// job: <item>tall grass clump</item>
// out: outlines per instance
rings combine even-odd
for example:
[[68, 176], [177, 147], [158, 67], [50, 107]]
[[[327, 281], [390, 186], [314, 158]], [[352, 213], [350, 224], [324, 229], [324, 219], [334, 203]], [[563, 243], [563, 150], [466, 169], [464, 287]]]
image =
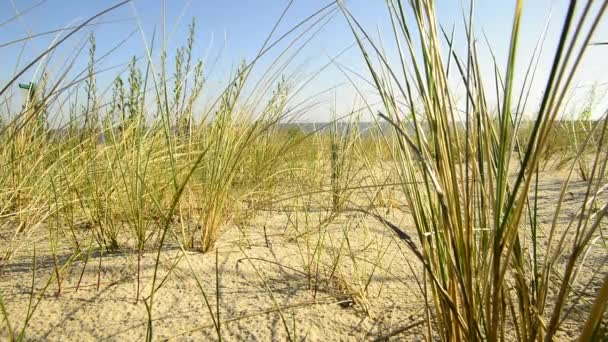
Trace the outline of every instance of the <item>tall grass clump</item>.
[[[195, 218], [200, 230], [199, 247], [202, 252], [210, 250], [219, 236], [221, 229], [236, 209], [233, 204], [240, 200], [240, 196], [248, 196], [250, 192], [263, 190], [255, 187], [264, 184], [264, 178], [255, 180], [257, 176], [271, 176], [267, 173], [278, 159], [277, 150], [270, 150], [271, 146], [264, 139], [284, 114], [284, 85], [280, 84], [263, 112], [257, 117], [253, 116], [253, 110], [247, 106], [239, 106], [238, 101], [242, 93], [248, 71], [244, 64], [237, 72], [230, 87], [222, 96], [217, 111], [203, 123], [199, 137], [199, 141], [206, 155], [201, 161], [199, 168], [196, 172], [197, 177], [192, 184], [201, 188], [196, 197], [200, 206]], [[253, 142], [259, 138], [260, 144]]]
[[[343, 11], [351, 27], [383, 104], [379, 115], [391, 125], [400, 142], [395, 161], [403, 191], [415, 225], [416, 245], [406, 231], [391, 225], [423, 265], [426, 280], [423, 295], [426, 302], [426, 333], [442, 340], [553, 340], [560, 327], [572, 312], [570, 303], [582, 295], [580, 290], [589, 286], [578, 277], [578, 269], [583, 265], [592, 240], [599, 234], [608, 206], [600, 195], [605, 190], [601, 181], [608, 160], [605, 149], [607, 120], [603, 117], [592, 126], [599, 137], [586, 180], [584, 201], [566, 228], [558, 223], [568, 185], [567, 180], [554, 204], [553, 218], [549, 224], [541, 224], [537, 202], [539, 187], [539, 161], [551, 130], [563, 112], [563, 102], [589, 43], [601, 22], [608, 2], [569, 1], [552, 61], [539, 106], [532, 111], [526, 99], [535, 76], [535, 68], [521, 69], [518, 65], [533, 65], [539, 56], [536, 51], [531, 61], [518, 61], [524, 0], [516, 1], [506, 65], [502, 66], [481, 58], [477, 48], [473, 17], [474, 1], [470, 2], [462, 29], [466, 36], [465, 45], [459, 44], [438, 23], [433, 0], [394, 0], [386, 2], [397, 56], [392, 55], [364, 29], [345, 6]], [[587, 321], [581, 336], [592, 336], [597, 329], [608, 297], [603, 289], [594, 294], [596, 304], [578, 315]], [[521, 119], [530, 122], [531, 128], [523, 139], [523, 149], [515, 148]], [[496, 69], [496, 79], [488, 79], [480, 69], [488, 63]], [[465, 91], [464, 99], [458, 103], [453, 89], [456, 82]], [[519, 71], [526, 77], [522, 86], [516, 87], [515, 77]], [[465, 55], [456, 53], [462, 45], [467, 47]], [[590, 135], [580, 141], [588, 144]], [[489, 98], [492, 93], [498, 94], [496, 99]]]

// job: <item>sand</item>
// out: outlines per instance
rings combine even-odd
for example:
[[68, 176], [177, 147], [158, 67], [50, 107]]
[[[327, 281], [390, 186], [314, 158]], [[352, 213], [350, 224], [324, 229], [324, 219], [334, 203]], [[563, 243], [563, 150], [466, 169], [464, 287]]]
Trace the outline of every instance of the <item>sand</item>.
[[[343, 214], [321, 230], [324, 246], [319, 265], [311, 268], [309, 278], [306, 265], [320, 235], [318, 221], [328, 214], [322, 210], [309, 212], [279, 210], [259, 212], [245, 227], [229, 226], [214, 250], [205, 254], [195, 251], [183, 251], [172, 241], [160, 253], [161, 264], [156, 285], [163, 284], [155, 294], [152, 310], [154, 340], [217, 340], [209, 310], [205, 304], [204, 294], [215, 316], [219, 301], [220, 333], [226, 341], [246, 340], [283, 341], [290, 335], [298, 340], [325, 341], [351, 341], [372, 340], [409, 324], [413, 327], [395, 336], [395, 340], [424, 340], [424, 325], [417, 325], [424, 317], [424, 301], [420, 293], [421, 269], [413, 254], [387, 229], [372, 218], [350, 212]], [[152, 247], [141, 258], [140, 293], [137, 302], [137, 254], [127, 249], [109, 254], [92, 253], [86, 265], [82, 257], [68, 262], [72, 252], [68, 245], [60, 246], [57, 254], [60, 264], [67, 264], [60, 294], [55, 280], [43, 291], [54, 265], [45, 227], [41, 225], [29, 239], [36, 242], [36, 276], [34, 280], [34, 302], [37, 306], [27, 325], [26, 339], [56, 341], [123, 340], [144, 340], [147, 330], [147, 309], [142, 299], [149, 296], [157, 253]], [[33, 249], [31, 244], [6, 261], [1, 261], [0, 288], [13, 330], [18, 333], [27, 317], [32, 290]], [[608, 273], [606, 249], [603, 239], [596, 239], [579, 272], [579, 280], [585, 284], [590, 279], [591, 287], [581, 290], [591, 299]], [[543, 175], [539, 197], [543, 224], [550, 223], [563, 176], [551, 171]], [[558, 336], [565, 340], [574, 339], [590, 303], [572, 301], [573, 311]], [[560, 226], [565, 226], [583, 200], [584, 183], [573, 182], [560, 217]], [[406, 210], [393, 209], [387, 217], [415, 237], [413, 227]], [[8, 332], [5, 325], [1, 325], [0, 339], [6, 339]], [[84, 227], [80, 233], [86, 242], [90, 232]], [[346, 243], [351, 244], [352, 256], [347, 252]], [[2, 237], [4, 243], [10, 235], [5, 232]], [[556, 269], [563, 270], [563, 259]]]

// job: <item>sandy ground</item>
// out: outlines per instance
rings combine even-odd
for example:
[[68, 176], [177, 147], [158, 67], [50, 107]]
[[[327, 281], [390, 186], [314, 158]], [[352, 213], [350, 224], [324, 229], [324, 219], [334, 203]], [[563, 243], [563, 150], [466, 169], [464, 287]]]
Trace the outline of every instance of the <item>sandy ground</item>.
[[[288, 333], [297, 340], [372, 340], [401, 327], [418, 322], [424, 318], [424, 303], [418, 284], [421, 276], [420, 267], [412, 253], [385, 228], [372, 218], [353, 213], [344, 214], [327, 226], [318, 224], [325, 212], [312, 212], [307, 215], [301, 212], [274, 211], [259, 213], [245, 228], [231, 227], [222, 235], [216, 251], [204, 254], [188, 250], [184, 255], [174, 243], [162, 250], [157, 286], [161, 285], [154, 297], [152, 313], [154, 339], [197, 340], [217, 339], [210, 312], [205, 303], [205, 295], [215, 316], [218, 302], [222, 337], [226, 340], [287, 340]], [[64, 270], [61, 293], [54, 279], [43, 292], [55, 264], [42, 226], [37, 236], [36, 252], [37, 258], [32, 307], [37, 306], [27, 325], [26, 339], [55, 341], [76, 340], [143, 340], [146, 335], [147, 309], [141, 299], [149, 296], [157, 253], [150, 249], [141, 260], [140, 295], [137, 303], [137, 255], [126, 251], [100, 256], [98, 252], [93, 253], [86, 264], [80, 257], [68, 263], [71, 253], [67, 246], [60, 247], [58, 262], [71, 265]], [[1, 261], [0, 288], [13, 330], [19, 332], [28, 314], [32, 290], [33, 247], [18, 252], [10, 261]], [[606, 249], [602, 239], [596, 239], [579, 273], [580, 281], [591, 280], [591, 287], [580, 290], [592, 297], [608, 272]], [[542, 178], [540, 200], [543, 224], [550, 224], [561, 181], [560, 175], [549, 172]], [[573, 300], [571, 317], [558, 336], [565, 340], [574, 338], [589, 302]], [[576, 181], [571, 187], [559, 220], [565, 225], [580, 205], [584, 184]], [[395, 211], [388, 216], [411, 234], [415, 233], [407, 214]], [[395, 338], [408, 341], [423, 340], [424, 326], [416, 326]], [[324, 241], [319, 263], [312, 255], [321, 236]], [[0, 339], [6, 339], [8, 332], [4, 323], [0, 331]]]

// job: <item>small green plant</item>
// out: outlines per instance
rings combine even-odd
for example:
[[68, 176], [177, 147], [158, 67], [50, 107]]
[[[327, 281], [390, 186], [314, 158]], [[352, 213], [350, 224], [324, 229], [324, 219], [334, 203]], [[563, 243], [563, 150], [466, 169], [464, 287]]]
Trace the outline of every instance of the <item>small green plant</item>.
[[352, 193], [348, 189], [354, 182], [360, 170], [355, 162], [356, 150], [360, 138], [359, 125], [359, 121], [355, 120], [345, 123], [338, 122], [334, 119], [330, 125], [329, 141], [330, 145], [330, 167], [331, 173], [330, 178], [332, 202], [332, 208], [335, 213], [338, 213], [344, 209], [349, 200]]

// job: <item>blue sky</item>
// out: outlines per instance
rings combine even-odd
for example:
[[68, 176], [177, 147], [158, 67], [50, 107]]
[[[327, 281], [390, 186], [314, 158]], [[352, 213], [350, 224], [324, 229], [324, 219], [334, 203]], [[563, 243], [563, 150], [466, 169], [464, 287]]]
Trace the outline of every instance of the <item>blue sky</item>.
[[[99, 25], [92, 26], [73, 37], [57, 51], [50, 63], [52, 69], [58, 74], [67, 59], [84, 44], [87, 34], [93, 30], [97, 41], [97, 55], [102, 55], [113, 48], [141, 25], [146, 40], [150, 41], [154, 28], [158, 35], [156, 44], [165, 43], [171, 59], [174, 49], [186, 42], [188, 25], [194, 16], [197, 22], [195, 57], [204, 59], [208, 74], [208, 99], [221, 89], [236, 66], [242, 59], [250, 60], [257, 53], [288, 1], [284, 0], [172, 0], [135, 0], [129, 4], [98, 19]], [[0, 5], [0, 45], [29, 35], [78, 24], [94, 14], [114, 4], [118, 0], [1, 0]], [[297, 72], [297, 80], [302, 80], [313, 74], [355, 41], [342, 15], [337, 13], [303, 49], [285, 71]], [[490, 56], [482, 34], [486, 34], [499, 63], [505, 62], [515, 1], [478, 0], [476, 4], [475, 24], [477, 28], [481, 56], [488, 61]], [[563, 0], [530, 0], [525, 2], [520, 54], [522, 72], [550, 13], [552, 12], [545, 51], [553, 50], [567, 2]], [[303, 119], [311, 121], [327, 121], [328, 110], [334, 97], [340, 102], [339, 111], [346, 111], [353, 105], [355, 92], [336, 65], [330, 65], [302, 90], [299, 97], [305, 99], [324, 90], [338, 88], [314, 99], [319, 105], [306, 114]], [[0, 84], [4, 83], [16, 69], [41, 53], [56, 36], [46, 35], [29, 41], [0, 47]], [[135, 34], [96, 66], [99, 70], [118, 66], [100, 74], [98, 82], [102, 90], [125, 68], [120, 65], [129, 61], [132, 55], [143, 56], [146, 50], [141, 32]], [[345, 3], [359, 21], [370, 31], [383, 33], [383, 39], [390, 40], [390, 33], [384, 0], [350, 0]], [[599, 93], [605, 91], [608, 80], [607, 64], [604, 57], [608, 52], [608, 47], [592, 47], [575, 83], [583, 94], [594, 83], [599, 84]], [[277, 31], [275, 38], [326, 4], [329, 0], [295, 0]], [[437, 10], [440, 23], [448, 28], [462, 26], [462, 9], [460, 0], [437, 1]], [[359, 51], [355, 48], [350, 48], [336, 62], [367, 75]], [[260, 75], [290, 38], [267, 56], [258, 67]], [[547, 54], [541, 61], [538, 88], [543, 84], [551, 55]], [[77, 60], [75, 71], [86, 67], [86, 46]], [[608, 41], [608, 25], [602, 24], [597, 37]], [[19, 18], [7, 21], [28, 8], [30, 9]], [[456, 39], [463, 42], [463, 32], [457, 32]], [[490, 63], [483, 66], [491, 73]], [[462, 43], [456, 50], [465, 51]], [[541, 93], [533, 93], [534, 97], [539, 98]], [[33, 74], [27, 73], [25, 79]]]

